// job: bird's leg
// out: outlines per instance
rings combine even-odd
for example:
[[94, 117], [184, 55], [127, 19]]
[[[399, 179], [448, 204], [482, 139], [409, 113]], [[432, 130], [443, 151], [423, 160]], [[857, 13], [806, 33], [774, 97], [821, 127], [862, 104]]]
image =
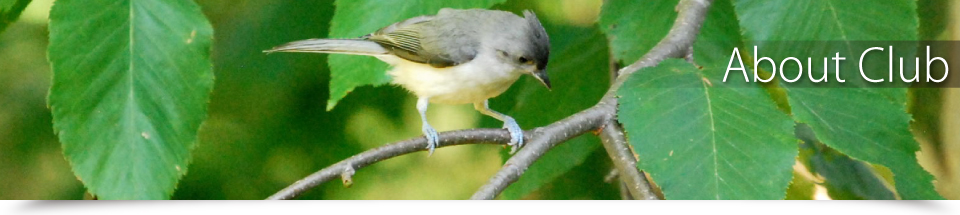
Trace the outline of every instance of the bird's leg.
[[429, 104], [428, 97], [420, 97], [417, 102], [417, 110], [418, 110], [422, 120], [422, 131], [424, 135], [427, 139], [428, 145], [427, 149], [429, 150], [428, 156], [433, 154], [434, 149], [439, 145], [439, 136], [436, 130], [430, 126], [427, 120], [426, 116], [426, 112]]
[[519, 148], [523, 146], [523, 132], [521, 128], [517, 122], [511, 117], [493, 110], [488, 107], [488, 101], [484, 100], [483, 102], [478, 102], [474, 104], [475, 109], [481, 113], [492, 117], [504, 122], [503, 128], [505, 128], [510, 132], [511, 138], [509, 145], [513, 147], [511, 151], [511, 154], [515, 152]]

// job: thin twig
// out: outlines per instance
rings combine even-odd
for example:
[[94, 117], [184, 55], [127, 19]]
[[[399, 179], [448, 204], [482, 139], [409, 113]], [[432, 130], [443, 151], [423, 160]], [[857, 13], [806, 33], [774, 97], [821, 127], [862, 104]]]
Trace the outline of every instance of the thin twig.
[[637, 161], [632, 151], [629, 147], [622, 127], [613, 120], [606, 122], [599, 136], [608, 154], [619, 172], [619, 178], [626, 187], [631, 197], [635, 199], [648, 200], [659, 200], [643, 173], [637, 168]]
[[[310, 175], [305, 178], [298, 181], [268, 198], [268, 200], [281, 200], [292, 199], [298, 196], [304, 192], [325, 182], [338, 178], [342, 178], [346, 181], [351, 178], [355, 171], [362, 168], [383, 160], [420, 151], [425, 151], [427, 146], [426, 139], [422, 137], [393, 143], [369, 150], [346, 159], [323, 169]], [[504, 129], [470, 129], [468, 130], [462, 130], [443, 132], [439, 133], [440, 138], [439, 147], [477, 143], [499, 144], [504, 145], [509, 141], [510, 137], [508, 132]], [[526, 135], [524, 139], [530, 139], [530, 135]]]
[[615, 168], [613, 169], [611, 169], [609, 173], [604, 177], [604, 182], [609, 183], [613, 183], [613, 181], [619, 177], [619, 170]]

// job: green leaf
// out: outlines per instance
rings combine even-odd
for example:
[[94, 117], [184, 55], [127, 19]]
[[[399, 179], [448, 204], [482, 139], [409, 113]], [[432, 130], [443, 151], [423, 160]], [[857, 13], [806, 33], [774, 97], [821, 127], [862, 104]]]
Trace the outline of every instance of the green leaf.
[[[331, 22], [330, 38], [356, 38], [373, 32], [390, 24], [421, 15], [434, 15], [442, 8], [487, 8], [506, 0], [458, 1], [444, 1], [426, 0], [402, 1], [353, 0], [336, 0], [337, 9]], [[388, 65], [372, 57], [366, 56], [332, 55], [328, 59], [331, 73], [330, 96], [326, 106], [328, 110], [333, 109], [339, 100], [343, 98], [356, 87], [367, 85], [380, 85], [388, 83], [391, 79], [386, 73]]]
[[791, 177], [791, 169], [797, 152], [796, 141], [791, 137], [793, 124], [788, 117], [777, 109], [764, 91], [755, 85], [735, 86], [722, 82], [717, 75], [704, 74], [691, 64], [678, 59], [671, 59], [663, 62], [657, 67], [643, 69], [632, 75], [619, 91], [620, 101], [619, 116], [626, 130], [630, 142], [639, 155], [639, 166], [648, 172], [662, 189], [666, 199], [782, 199]]
[[801, 159], [810, 171], [811, 174], [816, 173], [823, 177], [823, 184], [827, 189], [828, 193], [832, 199], [875, 200], [892, 200], [896, 199], [894, 194], [887, 187], [869, 165], [863, 162], [854, 160], [824, 145], [817, 140], [809, 126], [802, 124], [797, 126], [796, 134], [802, 140], [801, 149]]
[[59, 0], [51, 10], [49, 58], [54, 74], [49, 100], [56, 132], [63, 145], [63, 150], [76, 175], [92, 193], [102, 199], [165, 199], [171, 195], [180, 177], [186, 173], [190, 152], [197, 139], [197, 131], [207, 112], [207, 103], [213, 82], [210, 57], [213, 30], [199, 8], [192, 0]]
[[[918, 164], [915, 155], [919, 148], [908, 128], [911, 117], [905, 110], [906, 88], [808, 88], [785, 85], [795, 121], [808, 124], [823, 143], [853, 158], [885, 166], [894, 171], [897, 191], [903, 199], [941, 199], [932, 186], [933, 177]], [[852, 57], [867, 49], [864, 43], [854, 41], [915, 41], [918, 36], [918, 19], [915, 2], [910, 0], [893, 0], [882, 3], [859, 1], [826, 0], [822, 1], [799, 1], [779, 0], [773, 1], [737, 0], [736, 9], [746, 39], [750, 46], [757, 45], [762, 55], [782, 60], [784, 56], [821, 58], [839, 51], [842, 56]], [[916, 49], [915, 45], [895, 48], [897, 56], [912, 60]], [[886, 63], [865, 64], [867, 73], [887, 74]], [[843, 63], [840, 69], [848, 75], [857, 75], [857, 63]], [[846, 79], [848, 85], [863, 86], [864, 79], [855, 76]], [[795, 77], [796, 71], [783, 71], [789, 77]], [[816, 42], [789, 43], [789, 41], [820, 41]]]
[[0, 34], [5, 30], [5, 28], [18, 19], [21, 13], [27, 6], [30, 2], [30, 0], [0, 0]]
[[[639, 166], [650, 174], [668, 199], [783, 199], [791, 177], [791, 169], [797, 150], [792, 134], [792, 123], [786, 115], [777, 110], [771, 99], [757, 84], [727, 84], [722, 81], [730, 50], [742, 45], [731, 2], [727, 0], [717, 0], [711, 7], [694, 48], [696, 63], [704, 67], [702, 71], [690, 64], [675, 60], [664, 61], [660, 66], [643, 70], [633, 75], [620, 91], [620, 119], [627, 131], [628, 138], [639, 156]], [[673, 19], [650, 26], [645, 22], [635, 20], [658, 20], [662, 17], [676, 17], [674, 7], [678, 1], [657, 1], [661, 6], [648, 6], [639, 2], [618, 1], [618, 5], [607, 5], [613, 10], [624, 8], [647, 8], [651, 11], [637, 13], [638, 19], [615, 22], [600, 21], [604, 29], [620, 29], [621, 31], [606, 31], [613, 42], [612, 46], [628, 46], [615, 54], [622, 61], [633, 62], [657, 42], [649, 39], [637, 39], [636, 32], [651, 31], [665, 36]], [[620, 12], [607, 10], [602, 16], [617, 19]]]
[[648, 51], [666, 35], [673, 23], [677, 15], [674, 9], [679, 0], [635, 0], [633, 1], [606, 1], [603, 5], [599, 21], [601, 29], [610, 41], [610, 48], [615, 58], [619, 63], [628, 64], [635, 61]]
[[[609, 86], [609, 59], [603, 35], [595, 28], [582, 28], [567, 26], [546, 22], [545, 27], [551, 39], [551, 57], [547, 69], [554, 88], [549, 91], [533, 78], [525, 75], [516, 85], [516, 102], [503, 104], [501, 97], [491, 101], [491, 105], [502, 110], [512, 110], [507, 113], [515, 118], [522, 127], [528, 129], [546, 125], [590, 107], [598, 102]], [[503, 199], [518, 199], [554, 180], [584, 162], [590, 154], [600, 147], [600, 143], [596, 137], [581, 136], [556, 147], [543, 156], [529, 168], [520, 179], [505, 190], [501, 195]], [[487, 124], [500, 126], [501, 122], [491, 122]]]

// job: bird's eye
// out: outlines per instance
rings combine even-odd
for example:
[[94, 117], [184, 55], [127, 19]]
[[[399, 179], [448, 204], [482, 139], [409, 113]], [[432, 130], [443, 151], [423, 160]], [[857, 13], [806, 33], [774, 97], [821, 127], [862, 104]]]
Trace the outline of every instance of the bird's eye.
[[523, 64], [530, 64], [533, 62], [531, 61], [525, 57], [519, 57], [518, 61]]

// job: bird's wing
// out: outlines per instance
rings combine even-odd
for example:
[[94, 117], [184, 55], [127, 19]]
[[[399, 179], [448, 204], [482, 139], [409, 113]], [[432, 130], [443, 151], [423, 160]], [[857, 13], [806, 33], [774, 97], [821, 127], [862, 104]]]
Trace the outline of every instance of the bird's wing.
[[[469, 43], [465, 44], [461, 41], [457, 44], [437, 44], [453, 42], [455, 41], [441, 38], [445, 36], [457, 37], [454, 35], [440, 35], [435, 33], [440, 23], [436, 21], [434, 16], [421, 16], [408, 19], [383, 28], [371, 34], [364, 37], [364, 38], [377, 43], [383, 46], [392, 54], [411, 61], [428, 64], [434, 67], [440, 68], [444, 67], [455, 66], [472, 60], [476, 55], [476, 43]], [[428, 44], [421, 43], [426, 41]]]

